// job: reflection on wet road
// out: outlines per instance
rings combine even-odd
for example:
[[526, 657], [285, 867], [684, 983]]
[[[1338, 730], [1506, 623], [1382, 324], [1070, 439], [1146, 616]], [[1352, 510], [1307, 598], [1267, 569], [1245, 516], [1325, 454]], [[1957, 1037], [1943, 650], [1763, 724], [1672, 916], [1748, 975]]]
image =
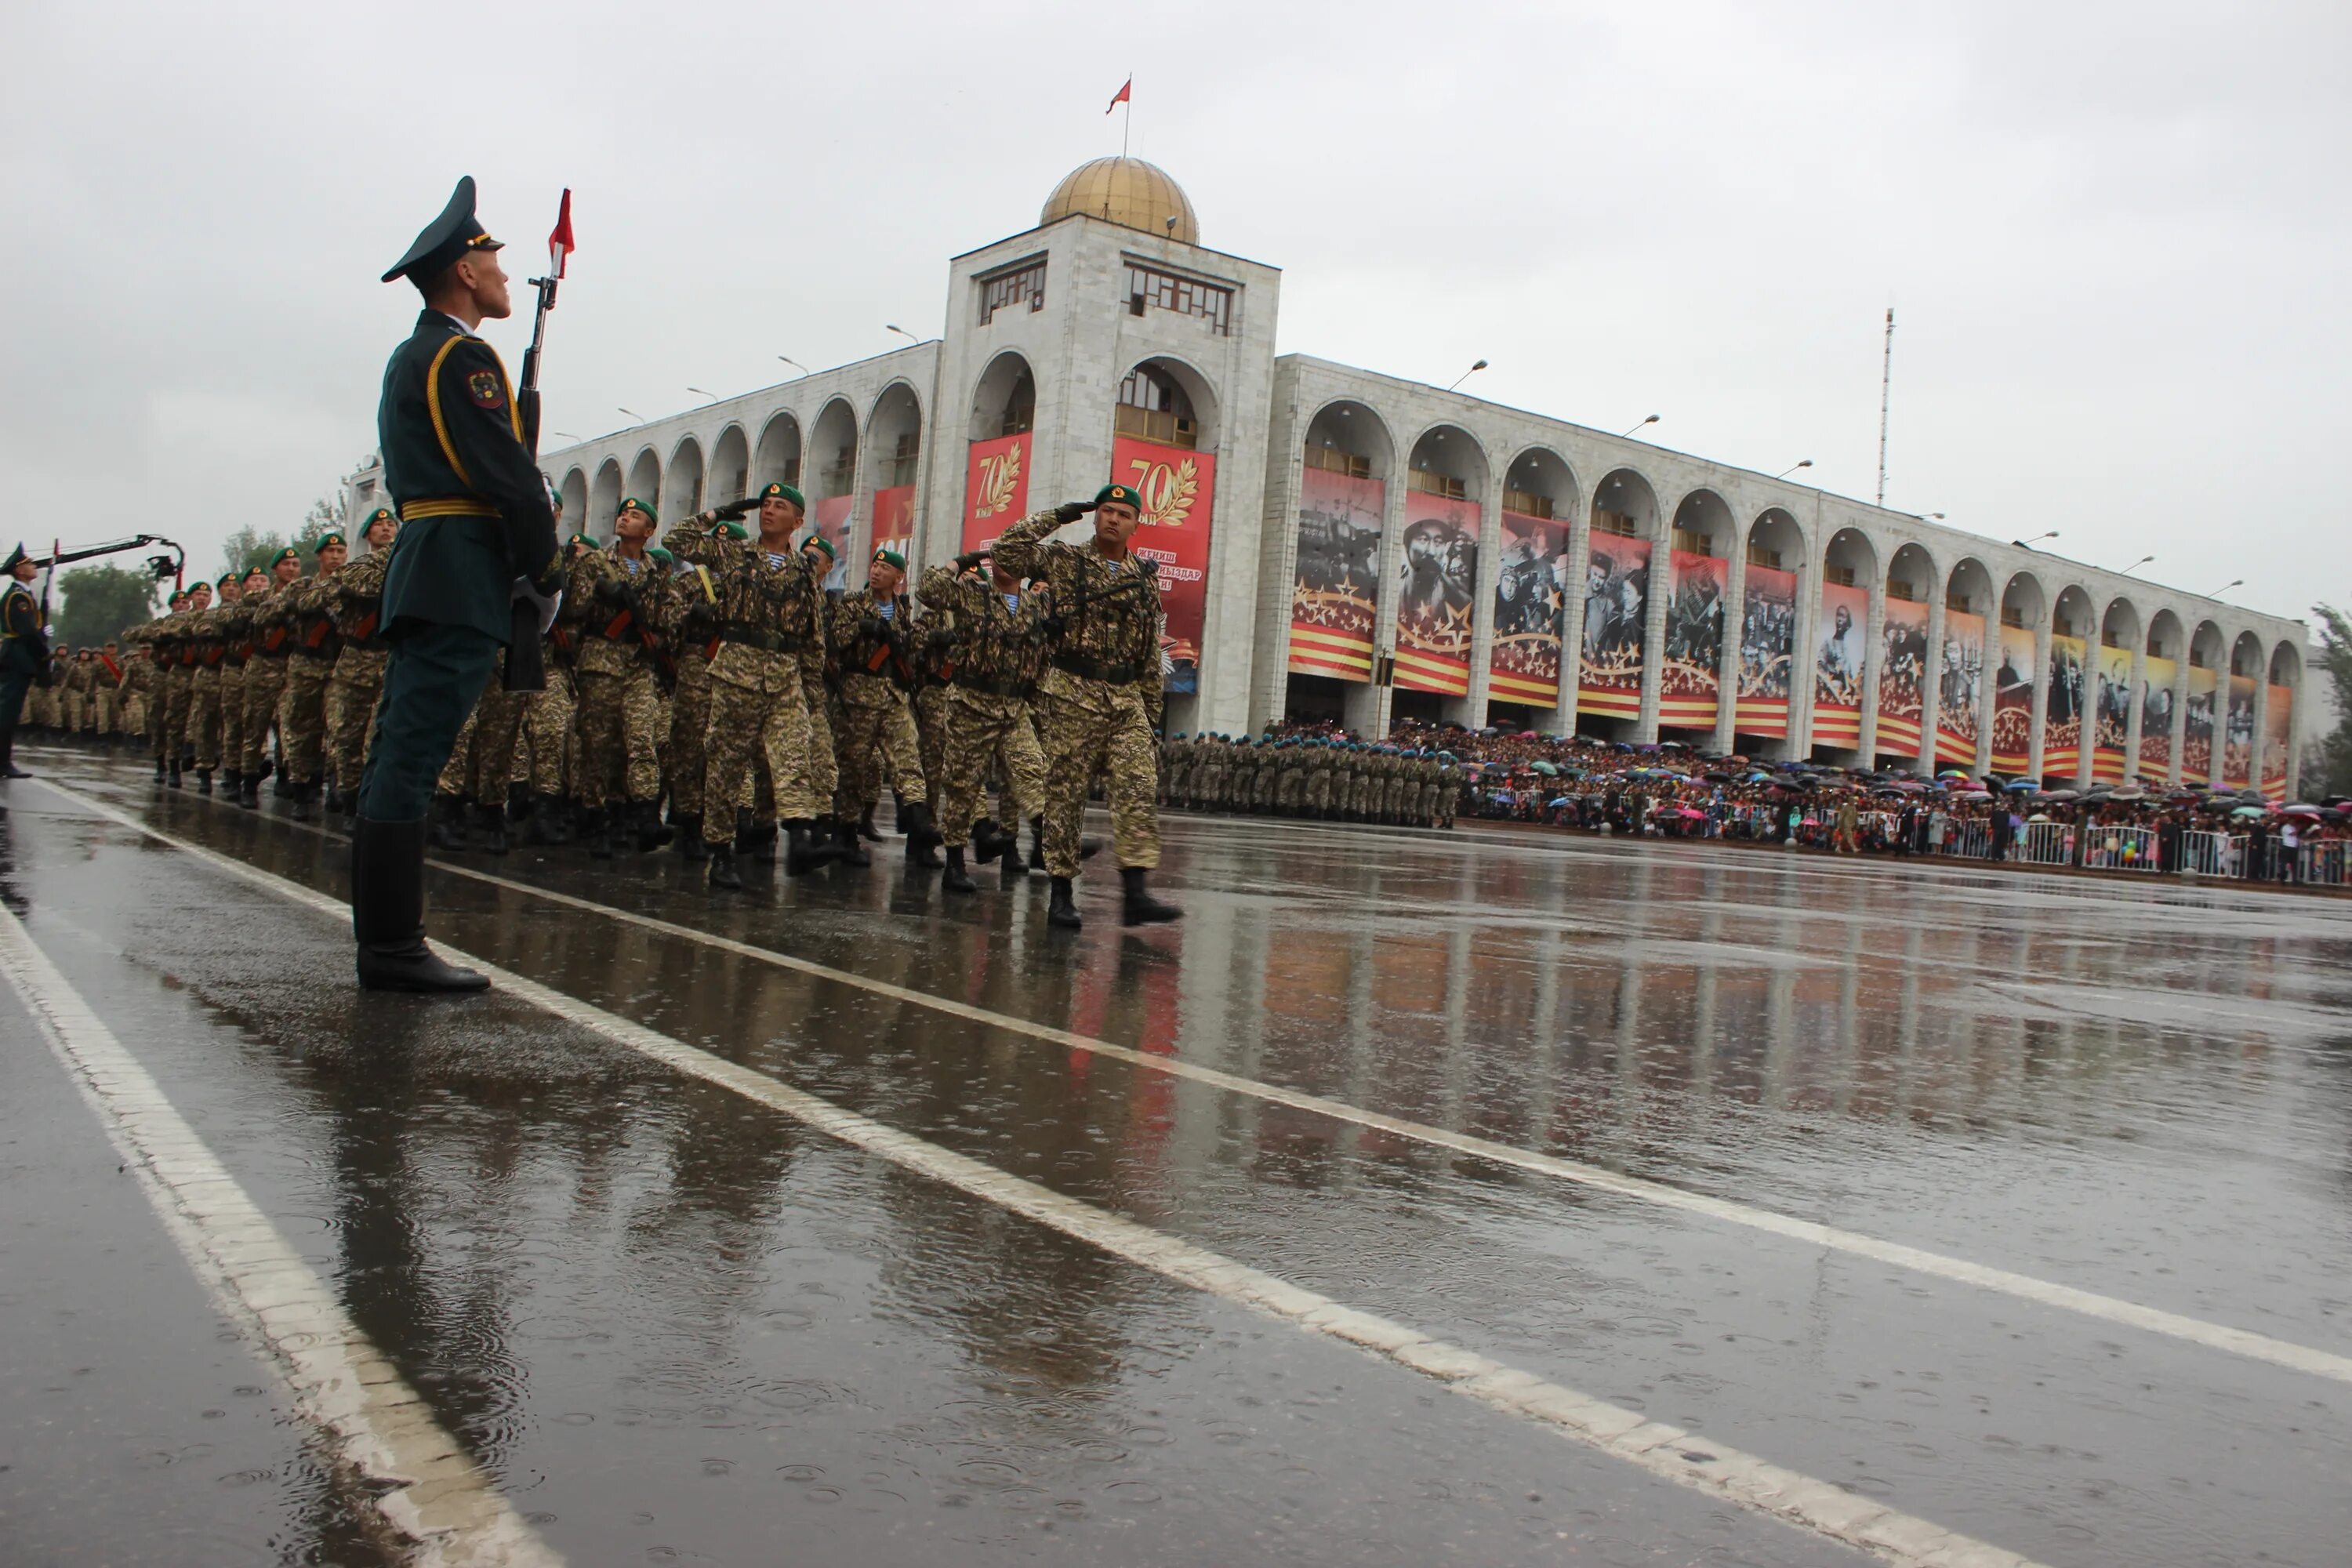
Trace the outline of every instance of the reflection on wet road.
[[[675, 861], [468, 857], [434, 880], [436, 932], [547, 990], [563, 1016], [511, 990], [465, 1005], [361, 997], [349, 987], [346, 931], [299, 895], [341, 887], [331, 837], [193, 797], [155, 798], [133, 769], [52, 755], [55, 789], [12, 784], [0, 832], [0, 900], [546, 1546], [573, 1562], [826, 1560], [1855, 1563], [1819, 1500], [1786, 1524], [1498, 1402], [1188, 1281], [1172, 1260], [1207, 1256], [1647, 1422], [1661, 1462], [1707, 1444], [1820, 1484], [1855, 1513], [1951, 1532], [2045, 1564], [2341, 1563], [2352, 1287], [2347, 1153], [2352, 1114], [2352, 909], [2227, 889], [2146, 889], [1712, 850], [1171, 820], [1167, 876], [1189, 919], [1139, 937], [1097, 905], [1076, 939], [1045, 930], [1041, 889], [952, 906], [879, 864], [713, 908]], [[5, 1363], [23, 1389], [68, 1388], [84, 1363], [107, 1381], [74, 1399], [62, 1454], [0, 1453], [0, 1560], [202, 1523], [226, 1560], [372, 1561], [375, 1546], [288, 1403], [189, 1500], [137, 1469], [138, 1453], [215, 1439], [206, 1376], [272, 1383], [214, 1317], [135, 1195], [108, 1190], [117, 1160], [12, 994], [0, 990], [11, 1079]], [[907, 1142], [910, 1160], [811, 1128], [807, 1104]], [[105, 1507], [58, 1477], [118, 1468]], [[1906, 1536], [1881, 1555], [1956, 1562]], [[238, 879], [203, 850], [294, 885]], [[154, 1289], [110, 1288], [129, 1260]]]

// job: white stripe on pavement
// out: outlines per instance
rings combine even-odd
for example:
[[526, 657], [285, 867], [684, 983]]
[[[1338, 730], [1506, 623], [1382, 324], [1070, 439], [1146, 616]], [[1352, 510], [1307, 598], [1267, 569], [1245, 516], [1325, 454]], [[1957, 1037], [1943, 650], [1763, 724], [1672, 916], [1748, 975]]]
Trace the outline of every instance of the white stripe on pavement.
[[[451, 961], [477, 968], [511, 996], [685, 1075], [720, 1087], [903, 1169], [978, 1198], [1206, 1294], [1264, 1312], [1424, 1376], [1487, 1408], [1525, 1420], [1662, 1479], [1855, 1548], [1898, 1568], [2042, 1568], [2029, 1559], [1685, 1430], [1666, 1425], [1326, 1297], [1184, 1240], [1093, 1206], [847, 1110], [452, 948], [442, 949]], [[349, 913], [345, 903], [86, 801], [106, 816], [245, 881], [340, 921]]]
[[[1384, 1113], [1173, 1058], [1159, 1056], [806, 960], [680, 924], [447, 861], [433, 859], [436, 869], [639, 928], [1067, 1049], [1074, 1049], [1554, 1179], [2179, 1341], [2352, 1384], [2352, 1357], [1885, 1239]], [[202, 849], [87, 795], [51, 783], [48, 787], [122, 825], [243, 869], [243, 864]]]
[[221, 1309], [264, 1350], [303, 1419], [326, 1434], [336, 1462], [403, 1547], [409, 1563], [431, 1568], [560, 1568], [562, 1561], [520, 1519], [412, 1389], [345, 1314], [331, 1294], [169, 1102], [158, 1085], [55, 967], [13, 912], [0, 907], [0, 965], [70, 1078], [93, 1107], [173, 1238]]

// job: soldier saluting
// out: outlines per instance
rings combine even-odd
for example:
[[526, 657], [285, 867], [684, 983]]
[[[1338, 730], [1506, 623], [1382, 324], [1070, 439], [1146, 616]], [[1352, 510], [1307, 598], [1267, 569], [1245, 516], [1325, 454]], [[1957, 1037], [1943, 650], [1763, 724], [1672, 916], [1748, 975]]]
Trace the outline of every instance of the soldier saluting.
[[381, 622], [391, 647], [352, 836], [352, 892], [359, 982], [366, 988], [433, 992], [485, 990], [487, 978], [442, 962], [424, 942], [423, 865], [428, 803], [457, 733], [510, 637], [518, 599], [538, 609], [542, 633], [557, 605], [562, 564], [547, 488], [526, 445], [523, 419], [502, 362], [474, 329], [511, 313], [507, 278], [496, 258], [500, 246], [475, 217], [475, 184], [469, 175], [383, 281], [407, 277], [425, 301], [411, 337], [394, 353], [384, 374], [378, 422], [385, 482], [403, 522], [383, 586]]

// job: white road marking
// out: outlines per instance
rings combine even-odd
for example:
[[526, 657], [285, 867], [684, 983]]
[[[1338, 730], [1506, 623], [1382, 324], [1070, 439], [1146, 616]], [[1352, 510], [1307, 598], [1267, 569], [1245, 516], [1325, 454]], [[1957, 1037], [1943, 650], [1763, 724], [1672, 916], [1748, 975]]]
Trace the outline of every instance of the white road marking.
[[[2032, 1561], [1795, 1471], [1517, 1369], [1384, 1317], [1364, 1312], [1182, 1239], [1115, 1215], [835, 1105], [746, 1068], [445, 945], [449, 960], [478, 969], [507, 994], [685, 1075], [731, 1091], [856, 1148], [1213, 1297], [1253, 1309], [1426, 1377], [1487, 1408], [1528, 1421], [1662, 1479], [1855, 1548], [1898, 1568], [2042, 1568]], [[339, 921], [348, 919], [345, 903], [86, 801], [102, 815], [253, 885]]]
[[[2352, 1357], [1794, 1216], [1358, 1107], [1174, 1058], [1161, 1057], [795, 957], [723, 936], [436, 858], [428, 863], [446, 872], [758, 962], [1068, 1049], [1073, 1049], [1630, 1199], [1741, 1227], [2342, 1383], [2352, 1384]], [[242, 870], [243, 864], [187, 843], [88, 796], [52, 784], [49, 787], [127, 826]]]
[[415, 1564], [445, 1568], [560, 1568], [562, 1560], [538, 1538], [336, 1302], [334, 1297], [176, 1111], [155, 1082], [47, 958], [13, 912], [0, 907], [0, 965], [58, 1059], [96, 1112], [172, 1237], [224, 1314], [238, 1321], [277, 1371], [302, 1419], [325, 1434], [338, 1468], [346, 1471]]

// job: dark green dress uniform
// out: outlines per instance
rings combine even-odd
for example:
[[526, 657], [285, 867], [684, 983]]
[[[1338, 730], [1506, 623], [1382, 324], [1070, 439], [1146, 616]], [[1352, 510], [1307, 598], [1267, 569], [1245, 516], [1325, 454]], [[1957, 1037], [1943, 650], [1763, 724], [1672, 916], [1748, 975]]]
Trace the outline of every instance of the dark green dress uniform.
[[[378, 414], [385, 483], [403, 522], [386, 570], [381, 609], [383, 634], [392, 645], [359, 798], [353, 848], [353, 906], [361, 984], [373, 988], [423, 990], [479, 989], [482, 977], [439, 963], [423, 942], [422, 879], [426, 814], [436, 780], [510, 634], [518, 580], [551, 594], [561, 576], [558, 546], [548, 490], [530, 453], [512, 386], [496, 353], [459, 321], [428, 306], [386, 366]], [[474, 216], [474, 184], [469, 176], [384, 280], [408, 276], [426, 289], [468, 254], [499, 248]]]
[[50, 658], [46, 628], [37, 599], [24, 584], [16, 580], [15, 570], [27, 556], [20, 544], [0, 566], [0, 778], [26, 777], [13, 763], [13, 741], [28, 690], [47, 673]]

